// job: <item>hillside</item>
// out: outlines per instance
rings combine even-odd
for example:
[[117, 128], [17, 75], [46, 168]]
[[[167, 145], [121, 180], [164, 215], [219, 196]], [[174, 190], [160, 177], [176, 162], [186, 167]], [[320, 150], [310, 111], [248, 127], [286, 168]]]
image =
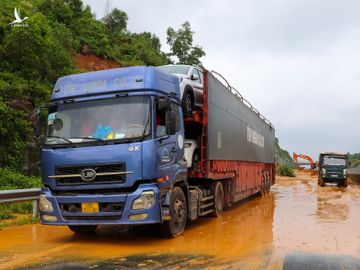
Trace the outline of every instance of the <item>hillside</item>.
[[275, 138], [275, 160], [276, 164], [284, 164], [292, 166], [290, 167], [295, 167], [293, 160], [288, 152], [280, 147], [279, 141], [278, 138]]
[[[32, 124], [34, 117], [28, 114], [39, 106], [49, 102], [50, 93], [55, 82], [59, 77], [69, 74], [134, 65], [163, 65], [171, 62], [169, 56], [161, 50], [161, 43], [157, 36], [149, 32], [137, 33], [131, 33], [127, 28], [128, 17], [125, 12], [115, 9], [98, 21], [93, 14], [89, 6], [84, 6], [81, 0], [56, 0], [52, 1], [44, 0], [33, 1], [29, 0], [2, 0], [0, 12], [0, 156], [0, 167], [5, 167], [32, 172], [31, 167], [37, 159], [37, 151], [34, 145], [32, 131]], [[25, 24], [12, 26], [8, 24], [13, 21], [15, 6], [22, 17], [28, 17]]]

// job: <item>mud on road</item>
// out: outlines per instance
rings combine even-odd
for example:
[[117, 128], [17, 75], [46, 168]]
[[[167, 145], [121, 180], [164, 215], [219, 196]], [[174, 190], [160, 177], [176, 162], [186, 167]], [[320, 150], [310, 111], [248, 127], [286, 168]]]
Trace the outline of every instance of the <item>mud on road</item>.
[[331, 186], [318, 187], [316, 178], [306, 174], [298, 174], [296, 178], [277, 177], [276, 183], [272, 188], [270, 194], [264, 197], [256, 196], [233, 206], [219, 218], [203, 218], [188, 225], [183, 235], [174, 239], [161, 239], [152, 226], [134, 229], [114, 227], [100, 227], [95, 235], [78, 237], [65, 227], [55, 227], [36, 224], [4, 229], [0, 232], [0, 269], [131, 269], [135, 268], [146, 269], [182, 269], [186, 268], [199, 269], [360, 269], [360, 188], [351, 182], [347, 188]]

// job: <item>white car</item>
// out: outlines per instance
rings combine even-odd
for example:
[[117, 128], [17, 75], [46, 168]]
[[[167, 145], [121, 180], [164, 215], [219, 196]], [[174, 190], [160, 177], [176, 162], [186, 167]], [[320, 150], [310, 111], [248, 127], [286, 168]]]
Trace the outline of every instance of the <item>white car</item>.
[[184, 151], [184, 156], [187, 162], [187, 167], [189, 168], [191, 167], [196, 168], [197, 164], [197, 162], [200, 158], [199, 145], [197, 141], [198, 140], [190, 139], [185, 139], [184, 144], [185, 148]]
[[186, 115], [191, 115], [192, 111], [197, 108], [201, 108], [203, 101], [203, 73], [201, 68], [197, 66], [185, 65], [165, 65], [161, 66], [158, 66], [158, 68], [167, 73], [175, 75], [179, 78], [180, 88], [180, 98], [182, 102], [184, 113]]

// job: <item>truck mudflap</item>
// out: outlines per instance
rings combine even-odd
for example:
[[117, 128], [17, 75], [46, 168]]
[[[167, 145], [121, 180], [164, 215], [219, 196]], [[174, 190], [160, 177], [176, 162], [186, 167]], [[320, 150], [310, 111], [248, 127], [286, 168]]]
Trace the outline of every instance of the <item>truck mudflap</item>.
[[126, 225], [147, 224], [162, 223], [160, 204], [160, 191], [157, 185], [155, 184], [145, 184], [139, 185], [138, 189], [132, 193], [113, 195], [98, 195], [54, 196], [48, 188], [43, 188], [40, 198], [40, 215], [42, 224], [51, 225]]

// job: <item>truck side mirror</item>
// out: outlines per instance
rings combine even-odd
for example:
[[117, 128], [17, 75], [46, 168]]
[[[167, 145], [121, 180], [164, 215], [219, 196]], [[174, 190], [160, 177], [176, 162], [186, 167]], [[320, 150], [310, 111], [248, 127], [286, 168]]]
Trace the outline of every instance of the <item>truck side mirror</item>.
[[166, 127], [166, 131], [168, 135], [174, 135], [176, 132], [176, 125], [175, 112], [173, 111], [166, 111], [165, 119]]
[[195, 74], [191, 74], [190, 79], [194, 81], [195, 81], [199, 80], [199, 76]]
[[158, 101], [158, 107], [159, 111], [164, 111], [168, 110], [169, 106], [169, 102], [168, 99], [164, 98], [159, 98]]

